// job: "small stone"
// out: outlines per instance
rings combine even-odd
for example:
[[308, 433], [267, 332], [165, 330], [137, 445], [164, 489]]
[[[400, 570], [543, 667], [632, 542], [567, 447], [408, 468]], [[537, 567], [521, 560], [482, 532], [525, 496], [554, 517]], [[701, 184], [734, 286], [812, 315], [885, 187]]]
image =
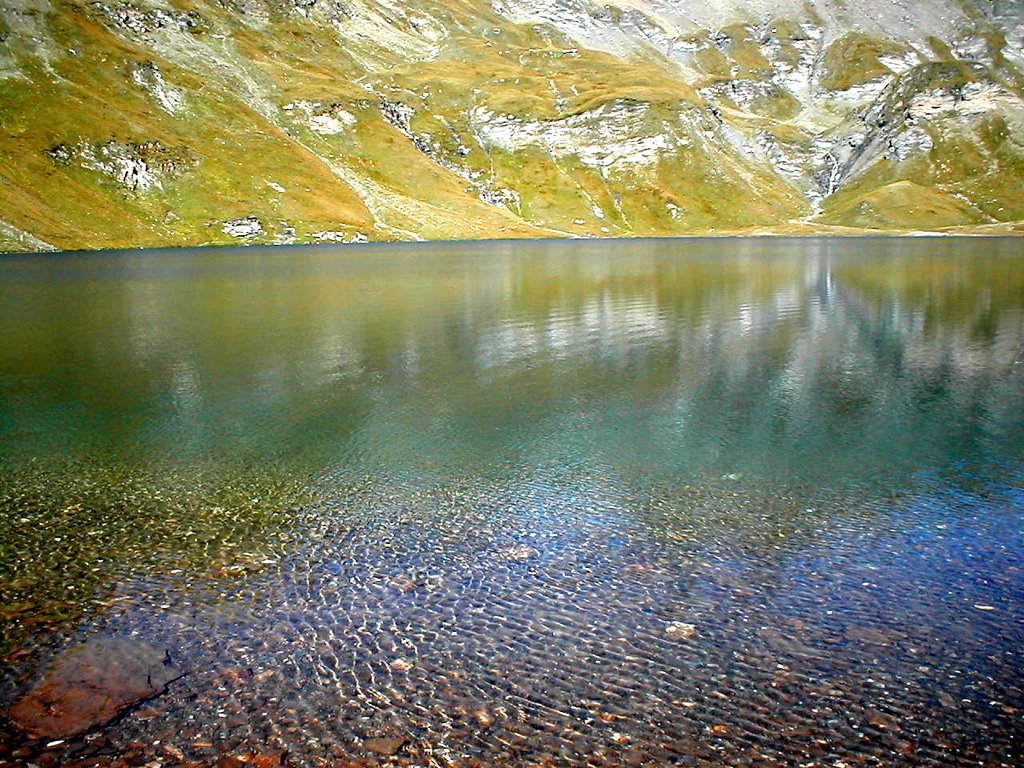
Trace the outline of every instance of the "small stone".
[[473, 713], [475, 718], [483, 727], [492, 727], [496, 722], [495, 716], [486, 709], [480, 708]]
[[874, 645], [885, 646], [890, 644], [891, 638], [886, 633], [876, 629], [870, 628], [849, 628], [845, 633], [848, 639], [857, 640]]
[[182, 750], [175, 746], [170, 744], [165, 744], [160, 747], [162, 752], [169, 757], [181, 762], [185, 761], [186, 757]]
[[401, 737], [379, 737], [365, 740], [363, 746], [370, 751], [385, 756], [393, 756], [406, 744], [407, 740]]
[[623, 569], [623, 573], [628, 574], [644, 574], [649, 573], [654, 570], [649, 565], [637, 563], [627, 565]]
[[522, 545], [517, 545], [506, 548], [498, 554], [498, 559], [507, 562], [524, 562], [540, 557], [540, 552], [535, 548]]
[[406, 659], [396, 659], [391, 663], [391, 667], [398, 670], [402, 671], [406, 671], [410, 670], [414, 667], [414, 663]]
[[415, 591], [418, 587], [417, 583], [412, 579], [403, 576], [392, 579], [389, 583], [390, 586], [404, 593]]
[[665, 631], [667, 636], [674, 639], [689, 639], [695, 636], [698, 628], [692, 624], [680, 622], [672, 622], [666, 627]]
[[284, 764], [284, 753], [280, 752], [272, 753], [258, 754], [251, 755], [247, 760], [247, 768], [275, 768]]

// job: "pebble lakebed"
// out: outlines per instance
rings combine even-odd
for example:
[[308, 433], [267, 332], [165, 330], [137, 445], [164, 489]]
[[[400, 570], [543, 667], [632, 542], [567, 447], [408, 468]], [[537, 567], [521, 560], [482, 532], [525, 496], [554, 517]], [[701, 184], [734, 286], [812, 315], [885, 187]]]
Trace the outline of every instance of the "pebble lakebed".
[[820, 765], [1016, 765], [1021, 751], [1019, 653], [1024, 605], [1011, 599], [1020, 581], [1020, 493], [1012, 487], [987, 485], [979, 493], [932, 481], [928, 489], [900, 498], [823, 496], [732, 477], [690, 486], [638, 490], [630, 500], [594, 484], [513, 479], [503, 486], [454, 485], [398, 494], [368, 485], [316, 503], [300, 513], [301, 546], [251, 572], [118, 585], [120, 599], [67, 638], [37, 636], [42, 648], [13, 662], [27, 680], [48, 646], [130, 637], [164, 649], [185, 674], [108, 726], [73, 739], [30, 743], [6, 736], [0, 758], [13, 765], [386, 765], [491, 766]]

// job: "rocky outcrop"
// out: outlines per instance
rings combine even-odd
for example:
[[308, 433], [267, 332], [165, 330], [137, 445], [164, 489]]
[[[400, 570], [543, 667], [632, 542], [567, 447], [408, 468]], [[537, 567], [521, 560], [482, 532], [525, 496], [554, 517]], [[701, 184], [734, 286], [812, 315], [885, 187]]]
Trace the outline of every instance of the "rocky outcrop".
[[[1024, 104], [1019, 97], [991, 78], [988, 68], [977, 62], [923, 63], [896, 77], [870, 106], [851, 120], [846, 134], [827, 152], [817, 178], [823, 198], [831, 195], [881, 160], [887, 159], [902, 162], [919, 153], [926, 153], [936, 145], [932, 133], [947, 134], [970, 127], [971, 119], [989, 113], [1015, 114], [1024, 128]], [[955, 124], [942, 125], [945, 120]]]
[[327, 135], [341, 134], [356, 125], [358, 119], [340, 103], [332, 103], [326, 104], [321, 101], [300, 100], [283, 106], [282, 110], [289, 113], [294, 118], [299, 120], [316, 133]]
[[183, 92], [168, 85], [165, 81], [158, 65], [151, 61], [136, 62], [131, 65], [131, 78], [133, 82], [149, 94], [164, 110], [173, 115], [178, 113], [184, 105], [184, 97]]
[[108, 177], [125, 189], [134, 192], [143, 192], [161, 188], [166, 181], [196, 167], [199, 162], [199, 157], [185, 146], [167, 147], [157, 140], [138, 143], [111, 140], [97, 144], [81, 141], [73, 145], [60, 144], [50, 149], [47, 153], [57, 167], [75, 164]]
[[484, 108], [478, 108], [471, 115], [471, 123], [484, 144], [499, 147], [510, 152], [518, 152], [530, 147], [539, 147], [556, 158], [575, 156], [585, 166], [610, 172], [634, 166], [652, 165], [673, 147], [689, 145], [689, 141], [671, 126], [659, 122], [649, 123], [650, 105], [631, 101], [617, 101], [600, 106], [596, 109], [561, 119], [542, 121], [525, 120], [512, 115], [495, 114]]
[[240, 238], [244, 239], [258, 237], [262, 236], [265, 231], [262, 224], [259, 219], [253, 216], [248, 216], [227, 221], [222, 225], [222, 230], [225, 234], [235, 238]]
[[403, 102], [382, 99], [379, 103], [379, 109], [383, 120], [409, 139], [417, 150], [443, 168], [454, 173], [466, 181], [475, 192], [480, 200], [488, 204], [514, 210], [519, 209], [519, 195], [513, 190], [497, 186], [492, 175], [463, 161], [472, 151], [462, 141], [460, 136], [442, 116], [436, 117], [453, 136], [457, 145], [453, 153], [446, 151], [441, 143], [437, 141], [428, 133], [415, 133], [412, 128], [412, 121], [416, 110]]
[[0, 221], [0, 252], [9, 251], [22, 251], [49, 252], [57, 250], [52, 244], [45, 242], [22, 230], [4, 221]]
[[102, 2], [93, 2], [91, 7], [104, 16], [113, 24], [129, 32], [139, 35], [146, 35], [162, 29], [169, 29], [185, 32], [195, 33], [203, 30], [205, 26], [202, 16], [197, 11], [187, 11], [183, 12], [159, 7], [147, 7], [128, 2], [117, 4], [106, 4]]

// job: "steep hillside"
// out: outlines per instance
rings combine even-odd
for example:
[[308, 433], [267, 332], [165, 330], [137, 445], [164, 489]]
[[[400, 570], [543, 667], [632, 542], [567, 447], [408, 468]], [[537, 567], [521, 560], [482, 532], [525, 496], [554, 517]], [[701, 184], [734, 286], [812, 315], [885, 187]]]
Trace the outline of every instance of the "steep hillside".
[[1016, 231], [1024, 215], [1024, 12], [1019, 2], [832, 0], [803, 1], [583, 0], [134, 0], [4, 0], [0, 20], [0, 251], [238, 242], [302, 242], [499, 237], [664, 235], [713, 232], [871, 229]]

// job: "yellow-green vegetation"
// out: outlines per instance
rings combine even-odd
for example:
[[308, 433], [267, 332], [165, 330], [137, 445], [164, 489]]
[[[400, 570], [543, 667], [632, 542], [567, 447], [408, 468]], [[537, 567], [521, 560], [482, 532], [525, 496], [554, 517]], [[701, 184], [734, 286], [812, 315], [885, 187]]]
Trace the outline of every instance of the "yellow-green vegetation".
[[757, 76], [769, 72], [774, 69], [771, 63], [766, 59], [761, 50], [761, 41], [755, 37], [749, 27], [742, 25], [732, 25], [724, 28], [721, 33], [728, 36], [727, 50], [729, 58], [738, 66], [738, 76], [743, 77]]
[[[0, 81], [0, 114], [6, 131], [0, 137], [0, 155], [3, 159], [3, 215], [13, 224], [63, 248], [159, 245], [170, 242], [225, 242], [230, 239], [220, 232], [219, 221], [248, 213], [254, 201], [259, 201], [268, 218], [300, 222], [310, 228], [341, 224], [352, 228], [369, 227], [371, 219], [360, 197], [328, 168], [254, 110], [203, 83], [194, 73], [177, 71], [173, 64], [162, 62], [162, 69], [188, 92], [186, 120], [156, 109], [143, 90], [131, 86], [131, 68], [147, 53], [124, 44], [74, 5], [48, 19], [55, 44], [77, 51], [52, 63], [52, 75], [31, 59], [25, 59], [26, 77]], [[134, 143], [155, 142], [195, 155], [197, 163], [146, 191], [134, 190], [109, 177], [75, 163], [57, 164], [49, 152], [60, 145], [87, 145], [91, 152], [106, 142]], [[266, 184], [285, 168], [291, 192], [275, 196]]]
[[893, 82], [893, 86], [881, 97], [874, 119], [890, 151], [850, 178], [824, 202], [819, 221], [854, 227], [890, 229], [939, 229], [968, 226], [984, 226], [1020, 220], [1024, 211], [1024, 197], [1020, 181], [1024, 172], [1024, 115], [1014, 95], [998, 82], [987, 79], [984, 68], [960, 62], [942, 62], [919, 66]]
[[871, 189], [860, 194], [853, 190], [842, 193], [829, 202], [826, 217], [830, 220], [847, 226], [868, 229], [934, 229], [976, 223], [979, 218], [976, 212], [967, 204], [950, 194], [909, 181], [904, 180]]
[[[895, 75], [881, 60], [913, 51], [909, 43], [849, 32], [835, 38], [817, 15], [707, 30], [681, 30], [669, 50], [645, 42], [620, 51], [591, 49], [554, 25], [519, 23], [482, 0], [419, 0], [392, 7], [370, 0], [322, 0], [300, 5], [271, 0], [234, 4], [203, 0], [137, 0], [85, 3], [70, 0], [16, 0], [0, 16], [0, 250], [89, 248], [245, 242], [289, 242], [506, 237], [671, 235], [862, 221], [919, 228], [941, 221], [987, 224], [1020, 218], [1021, 146], [1015, 135], [1021, 101], [1016, 84], [1024, 79], [1003, 52], [1007, 36], [988, 22], [976, 22], [994, 68], [958, 61], [954, 49], [937, 38], [913, 55], [943, 60], [946, 74]], [[840, 181], [846, 195], [818, 204], [830, 163], [819, 137], [844, 147], [845, 133], [859, 132], [871, 106], [840, 101], [850, 86], [877, 80], [891, 83], [878, 99], [885, 119], [875, 122], [877, 163], [866, 157]], [[945, 125], [931, 115], [909, 118], [916, 93], [998, 82], [1012, 100], [980, 106], [948, 142]], [[895, 199], [887, 186], [905, 180], [927, 187], [947, 202], [919, 220], [907, 209], [863, 213], [864, 194], [883, 207]], [[929, 163], [894, 161], [885, 148], [906, 121], [925, 122], [939, 149]], [[792, 84], [804, 77], [826, 95], [821, 107]], [[609, 23], [628, 23], [621, 9], [609, 14]]]
[[822, 65], [824, 72], [822, 83], [827, 89], [844, 90], [856, 85], [874, 80], [884, 75], [892, 74], [891, 70], [880, 61], [881, 56], [903, 52], [901, 47], [893, 43], [868, 36], [861, 33], [849, 33], [828, 46]]

